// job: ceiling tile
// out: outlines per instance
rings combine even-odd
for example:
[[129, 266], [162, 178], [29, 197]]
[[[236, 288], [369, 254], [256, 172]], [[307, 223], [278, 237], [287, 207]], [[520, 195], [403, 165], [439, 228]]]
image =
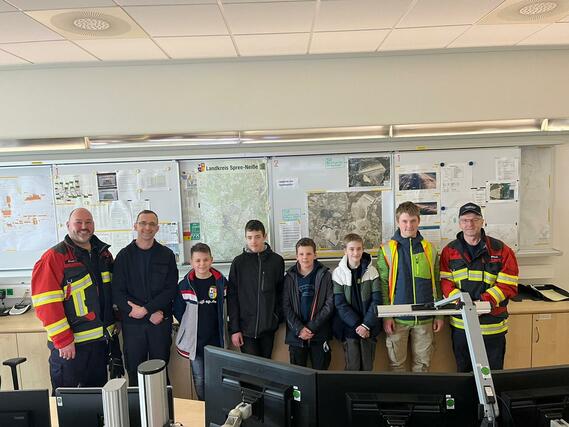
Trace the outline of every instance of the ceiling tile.
[[468, 24], [473, 24], [497, 7], [501, 4], [503, 0], [420, 0], [401, 21], [396, 28], [416, 27], [420, 27]]
[[379, 48], [380, 51], [393, 50], [437, 49], [438, 48], [444, 48], [469, 27], [467, 26], [453, 26], [451, 27], [436, 27], [422, 28], [396, 29], [391, 32]]
[[181, 5], [177, 6], [150, 6], [126, 7], [125, 10], [153, 37], [167, 36], [221, 35], [226, 35], [228, 32], [219, 9], [217, 5]]
[[331, 53], [354, 52], [374, 52], [385, 38], [390, 30], [365, 30], [363, 31], [350, 31], [322, 32], [314, 33], [310, 48], [310, 53]]
[[24, 60], [17, 57], [11, 54], [1, 50], [1, 45], [0, 48], [0, 65], [5, 65], [26, 64], [30, 64]]
[[[294, 1], [298, 2], [303, 0], [221, 0], [223, 4], [242, 3], [273, 3], [277, 1], [280, 2], [290, 2]], [[313, 0], [314, 3], [315, 0]]]
[[79, 45], [97, 57], [104, 61], [135, 60], [143, 60], [166, 59], [168, 58], [151, 39], [108, 39], [104, 40], [100, 39], [98, 40], [82, 40], [76, 41]]
[[21, 12], [8, 12], [0, 14], [0, 43], [25, 42], [31, 41], [54, 40], [60, 40], [62, 37]]
[[516, 44], [541, 29], [545, 28], [547, 24], [517, 24], [513, 25], [479, 25], [473, 26], [452, 43], [449, 47], [468, 47], [491, 46], [511, 46]]
[[278, 55], [297, 55], [306, 54], [309, 37], [309, 33], [301, 33], [297, 34], [278, 34], [250, 35], [234, 36], [241, 56], [255, 56]]
[[52, 63], [67, 62], [90, 61], [97, 61], [97, 59], [69, 41], [45, 41], [47, 42], [23, 43], [9, 44], [1, 45], [1, 48], [11, 53], [34, 63]]
[[215, 4], [218, 2], [215, 0], [115, 0], [116, 3], [121, 6], [147, 6], [170, 5], [185, 5], [208, 4]]
[[1, 0], [0, 1], [0, 12], [15, 11], [19, 10], [18, 9]]
[[224, 6], [224, 14], [227, 18], [228, 24], [233, 34], [291, 33], [300, 32], [309, 32], [311, 29], [315, 8], [315, 2], [300, 1], [300, 2], [255, 3], [229, 4]]
[[532, 35], [518, 44], [521, 45], [539, 45], [554, 44], [569, 45], [569, 23], [555, 23]]
[[331, 1], [321, 2], [314, 31], [358, 30], [365, 29], [374, 29], [391, 28], [398, 22], [410, 5], [411, 0], [335, 0]]
[[185, 58], [202, 58], [225, 57], [233, 57], [237, 56], [234, 46], [229, 36], [196, 36], [194, 37], [173, 37], [155, 38], [154, 41], [172, 58], [178, 59]]
[[10, 3], [22, 10], [28, 11], [35, 10], [67, 9], [85, 8], [89, 8], [109, 6], [117, 6], [112, 0], [10, 0]]

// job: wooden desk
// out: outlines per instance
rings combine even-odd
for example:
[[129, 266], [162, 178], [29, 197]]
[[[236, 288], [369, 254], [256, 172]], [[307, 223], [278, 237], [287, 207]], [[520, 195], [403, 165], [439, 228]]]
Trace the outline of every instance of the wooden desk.
[[[185, 427], [203, 427], [205, 424], [205, 409], [204, 402], [194, 400], [174, 398], [174, 405], [175, 421], [181, 423]], [[50, 397], [50, 407], [52, 427], [59, 427], [57, 416], [57, 409], [55, 397]]]

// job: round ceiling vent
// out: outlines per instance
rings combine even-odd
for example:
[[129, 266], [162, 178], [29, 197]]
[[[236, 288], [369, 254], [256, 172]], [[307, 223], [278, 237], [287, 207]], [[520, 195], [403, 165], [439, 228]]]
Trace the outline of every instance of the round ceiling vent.
[[497, 18], [504, 23], [548, 23], [555, 22], [560, 19], [569, 14], [569, 0], [542, 1], [540, 0], [524, 0], [511, 3], [499, 10]]
[[131, 30], [131, 25], [127, 22], [117, 17], [97, 11], [89, 10], [79, 10], [81, 11], [62, 12], [51, 17], [50, 21], [52, 25], [62, 30], [84, 36], [98, 37], [115, 37], [127, 33]]

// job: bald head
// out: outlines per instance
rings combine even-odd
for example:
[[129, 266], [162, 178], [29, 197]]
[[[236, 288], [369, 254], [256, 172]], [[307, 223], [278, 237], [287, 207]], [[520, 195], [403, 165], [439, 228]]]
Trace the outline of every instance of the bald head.
[[72, 241], [80, 247], [90, 250], [90, 239], [94, 233], [94, 223], [92, 215], [89, 210], [82, 208], [77, 208], [72, 211], [66, 224], [68, 230], [68, 234]]

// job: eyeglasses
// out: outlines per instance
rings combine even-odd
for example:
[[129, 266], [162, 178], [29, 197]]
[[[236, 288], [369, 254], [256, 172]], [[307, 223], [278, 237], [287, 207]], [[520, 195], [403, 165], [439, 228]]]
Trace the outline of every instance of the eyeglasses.
[[480, 222], [484, 219], [480, 218], [472, 218], [474, 219], [461, 218], [460, 221], [460, 223], [467, 224], [475, 224]]
[[138, 224], [139, 226], [144, 227], [148, 226], [152, 228], [158, 227], [157, 226], [158, 224], [154, 222], [139, 221]]

